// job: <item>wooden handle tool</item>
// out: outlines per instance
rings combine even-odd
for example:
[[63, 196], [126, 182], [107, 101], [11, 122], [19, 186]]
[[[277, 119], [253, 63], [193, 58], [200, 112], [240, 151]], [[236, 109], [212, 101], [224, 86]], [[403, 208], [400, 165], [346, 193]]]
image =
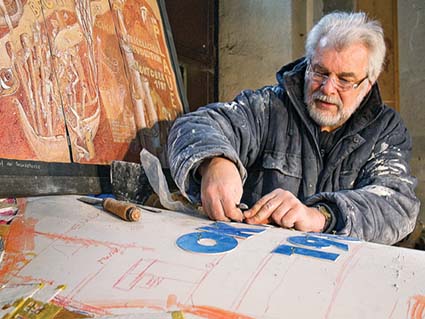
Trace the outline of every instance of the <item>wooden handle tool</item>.
[[93, 205], [102, 205], [103, 209], [127, 221], [138, 221], [141, 216], [141, 209], [135, 205], [131, 203], [123, 201], [119, 201], [112, 198], [107, 198], [103, 199], [87, 196], [79, 197], [78, 200]]

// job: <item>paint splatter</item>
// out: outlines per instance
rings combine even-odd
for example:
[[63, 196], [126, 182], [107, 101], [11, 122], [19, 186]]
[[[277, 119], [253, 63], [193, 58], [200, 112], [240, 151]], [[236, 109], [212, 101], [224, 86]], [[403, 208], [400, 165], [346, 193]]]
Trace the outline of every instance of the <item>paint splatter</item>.
[[425, 315], [425, 296], [423, 295], [418, 295], [411, 297], [409, 301], [408, 314], [408, 318], [415, 319], [423, 319]]
[[234, 312], [225, 310], [219, 308], [208, 306], [190, 306], [188, 307], [181, 307], [182, 313], [189, 313], [203, 318], [210, 319], [254, 319], [254, 317], [249, 316]]
[[177, 296], [173, 294], [170, 294], [167, 299], [167, 309], [172, 309], [172, 308], [174, 309], [177, 305]]
[[35, 246], [34, 242], [35, 226], [37, 220], [33, 218], [26, 219], [22, 216], [19, 216], [11, 223], [9, 233], [6, 239], [6, 243], [5, 247], [7, 252], [15, 253], [19, 252], [28, 251], [33, 251]]
[[374, 185], [372, 186], [371, 186], [364, 187], [364, 190], [368, 192], [372, 193], [379, 196], [391, 196], [395, 194], [395, 191], [387, 187]]
[[[9, 278], [15, 277], [20, 270], [34, 258], [34, 247], [35, 225], [38, 221], [33, 218], [26, 219], [24, 216], [26, 205], [26, 200], [19, 200], [18, 203], [19, 212], [17, 217], [12, 222], [9, 226], [7, 232], [2, 233], [5, 240], [5, 253], [0, 272], [0, 283], [6, 283]], [[29, 280], [32, 278], [26, 278]]]

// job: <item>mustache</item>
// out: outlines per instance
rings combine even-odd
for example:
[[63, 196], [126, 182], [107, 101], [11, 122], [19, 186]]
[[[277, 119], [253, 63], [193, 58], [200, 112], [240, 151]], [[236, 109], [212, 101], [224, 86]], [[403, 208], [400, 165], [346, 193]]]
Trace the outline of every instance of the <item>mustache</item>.
[[312, 100], [318, 100], [327, 103], [329, 103], [337, 105], [338, 108], [341, 108], [343, 106], [342, 102], [339, 98], [335, 97], [328, 96], [318, 91], [319, 92], [314, 92], [312, 95]]

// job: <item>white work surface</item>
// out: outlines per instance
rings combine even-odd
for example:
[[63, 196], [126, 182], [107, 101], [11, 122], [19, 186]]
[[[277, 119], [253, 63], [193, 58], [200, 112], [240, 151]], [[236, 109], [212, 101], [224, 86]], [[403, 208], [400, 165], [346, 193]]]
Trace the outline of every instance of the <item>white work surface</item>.
[[[264, 227], [235, 223], [226, 224], [234, 227], [261, 230], [248, 238], [229, 236], [237, 240], [237, 246], [229, 251], [214, 254], [198, 253], [181, 249], [175, 241], [190, 233], [204, 234], [198, 227], [213, 225], [215, 223], [202, 217], [173, 212], [156, 213], [144, 211], [139, 222], [126, 222], [98, 208], [77, 201], [77, 195], [28, 198], [23, 214], [15, 218], [6, 241], [5, 252], [0, 268], [0, 281], [10, 287], [16, 284], [45, 283], [45, 287], [67, 286], [53, 299], [56, 304], [100, 317], [118, 315], [128, 318], [170, 318], [171, 311], [181, 310], [186, 318], [425, 318], [425, 252], [362, 242], [329, 237], [330, 246], [319, 248], [315, 238], [307, 246], [289, 242], [296, 236], [303, 239], [313, 236], [304, 233], [272, 227]], [[339, 255], [335, 261], [309, 256], [312, 252], [307, 250], [307, 256], [299, 254], [299, 247]], [[223, 247], [216, 242], [204, 239], [198, 247]], [[8, 251], [8, 241], [14, 241], [23, 251]], [[292, 256], [274, 251], [280, 246], [289, 248]], [[347, 244], [347, 250], [336, 247], [337, 243]], [[9, 264], [14, 260], [21, 260], [13, 267]], [[15, 234], [18, 229], [22, 230], [18, 239]]]

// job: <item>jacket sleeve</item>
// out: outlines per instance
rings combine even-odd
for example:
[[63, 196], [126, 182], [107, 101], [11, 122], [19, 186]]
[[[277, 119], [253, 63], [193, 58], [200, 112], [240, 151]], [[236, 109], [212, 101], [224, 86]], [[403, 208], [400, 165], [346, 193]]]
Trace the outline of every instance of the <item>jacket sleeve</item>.
[[176, 184], [184, 196], [193, 202], [200, 202], [200, 185], [195, 173], [197, 168], [203, 160], [212, 157], [222, 156], [234, 162], [238, 168], [243, 181], [247, 175], [245, 167], [254, 161], [261, 148], [262, 141], [268, 127], [268, 107], [270, 95], [270, 90], [264, 88], [257, 91], [244, 91], [231, 103], [214, 103], [201, 108], [194, 112], [186, 114], [176, 120], [169, 133], [168, 140], [168, 159], [171, 173]]
[[336, 192], [320, 193], [308, 199], [308, 203], [329, 202], [333, 207], [337, 207], [336, 212], [337, 221], [335, 229], [338, 234], [351, 236], [361, 239], [386, 244], [393, 244], [401, 240], [413, 230], [419, 211], [420, 204], [414, 192], [417, 182], [410, 172], [409, 163], [411, 148], [411, 140], [407, 130], [398, 115], [394, 113], [381, 134], [370, 157], [360, 171], [353, 190], [344, 190]]

